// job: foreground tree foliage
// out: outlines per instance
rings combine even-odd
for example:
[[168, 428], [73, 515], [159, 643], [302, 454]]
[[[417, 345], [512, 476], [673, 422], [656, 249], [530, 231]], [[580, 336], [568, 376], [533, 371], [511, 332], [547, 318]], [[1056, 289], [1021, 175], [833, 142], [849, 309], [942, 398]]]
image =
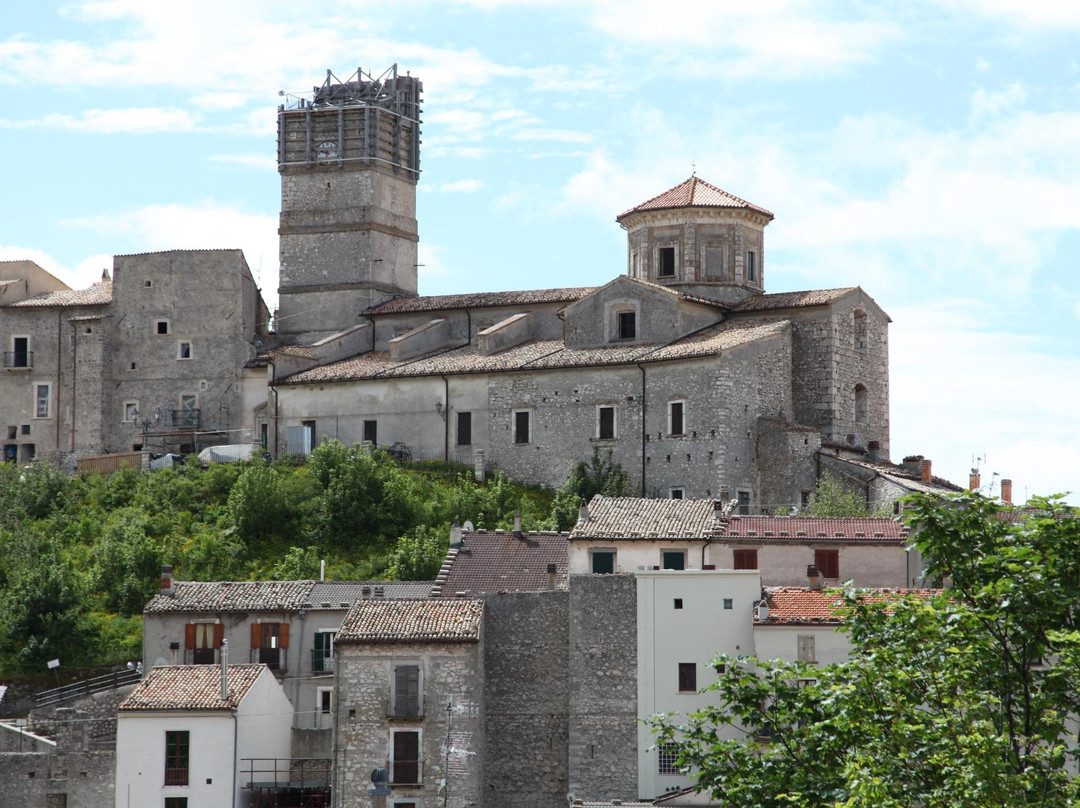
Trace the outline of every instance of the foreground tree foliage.
[[966, 494], [944, 501], [916, 497], [908, 510], [915, 543], [929, 563], [929, 575], [952, 581], [947, 594], [877, 602], [854, 591], [837, 593], [846, 615], [845, 628], [852, 647], [849, 663], [819, 668], [808, 664], [721, 658], [727, 669], [714, 686], [715, 706], [688, 717], [657, 717], [653, 722], [661, 743], [675, 743], [681, 766], [696, 773], [699, 789], [731, 807], [828, 806], [835, 808], [982, 808], [989, 806], [1071, 806], [1080, 803], [1080, 782], [1068, 773], [1078, 763], [1077, 719], [1080, 705], [1080, 518], [1057, 499], [1034, 499], [1022, 515], [975, 495]]

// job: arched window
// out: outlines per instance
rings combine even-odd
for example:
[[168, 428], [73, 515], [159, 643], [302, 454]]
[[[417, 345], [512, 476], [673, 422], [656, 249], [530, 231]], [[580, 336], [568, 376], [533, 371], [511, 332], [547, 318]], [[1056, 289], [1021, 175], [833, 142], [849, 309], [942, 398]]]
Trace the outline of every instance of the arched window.
[[863, 352], [867, 350], [867, 316], [865, 311], [859, 310], [853, 311], [853, 346], [855, 351]]
[[867, 388], [860, 383], [855, 386], [854, 392], [855, 396], [855, 411], [854, 409], [855, 421], [858, 424], [868, 424], [869, 420], [869, 405]]

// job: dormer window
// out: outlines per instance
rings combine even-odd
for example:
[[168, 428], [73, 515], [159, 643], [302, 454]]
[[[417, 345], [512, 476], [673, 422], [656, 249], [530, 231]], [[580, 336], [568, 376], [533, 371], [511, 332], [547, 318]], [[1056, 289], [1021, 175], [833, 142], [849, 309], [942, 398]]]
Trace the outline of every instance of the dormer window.
[[623, 340], [632, 340], [636, 338], [636, 312], [632, 310], [630, 311], [622, 311], [617, 313], [617, 329], [618, 339]]

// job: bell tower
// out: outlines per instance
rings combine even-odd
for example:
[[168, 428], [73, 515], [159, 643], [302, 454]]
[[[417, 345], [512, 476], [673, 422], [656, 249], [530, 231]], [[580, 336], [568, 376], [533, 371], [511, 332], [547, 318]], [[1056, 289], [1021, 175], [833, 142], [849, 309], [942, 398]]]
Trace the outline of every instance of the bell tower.
[[324, 85], [314, 88], [311, 100], [301, 98], [278, 107], [278, 168], [281, 178], [279, 306], [277, 330], [287, 343], [308, 343], [358, 324], [360, 311], [392, 295], [414, 296], [417, 292], [417, 256], [416, 185], [419, 175], [421, 81], [408, 75], [399, 77], [396, 64], [375, 78], [359, 69], [344, 83], [328, 71]]

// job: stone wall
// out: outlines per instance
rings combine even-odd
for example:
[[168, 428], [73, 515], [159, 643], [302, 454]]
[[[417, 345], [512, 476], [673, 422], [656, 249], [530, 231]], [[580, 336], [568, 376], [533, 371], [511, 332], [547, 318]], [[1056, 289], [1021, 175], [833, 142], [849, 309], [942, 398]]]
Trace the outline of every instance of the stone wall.
[[50, 808], [55, 805], [61, 805], [65, 808], [108, 808], [115, 803], [114, 785], [116, 762], [115, 752], [100, 752], [56, 753], [0, 753], [0, 806], [6, 807]]
[[637, 799], [637, 614], [636, 579], [631, 575], [577, 575], [570, 578], [569, 667], [569, 790], [577, 799]]
[[484, 713], [486, 757], [484, 763], [483, 808], [564, 808], [568, 791], [568, 701], [571, 676], [568, 649], [569, 594], [564, 590], [539, 593], [506, 593], [489, 596], [485, 601], [485, 652]]

